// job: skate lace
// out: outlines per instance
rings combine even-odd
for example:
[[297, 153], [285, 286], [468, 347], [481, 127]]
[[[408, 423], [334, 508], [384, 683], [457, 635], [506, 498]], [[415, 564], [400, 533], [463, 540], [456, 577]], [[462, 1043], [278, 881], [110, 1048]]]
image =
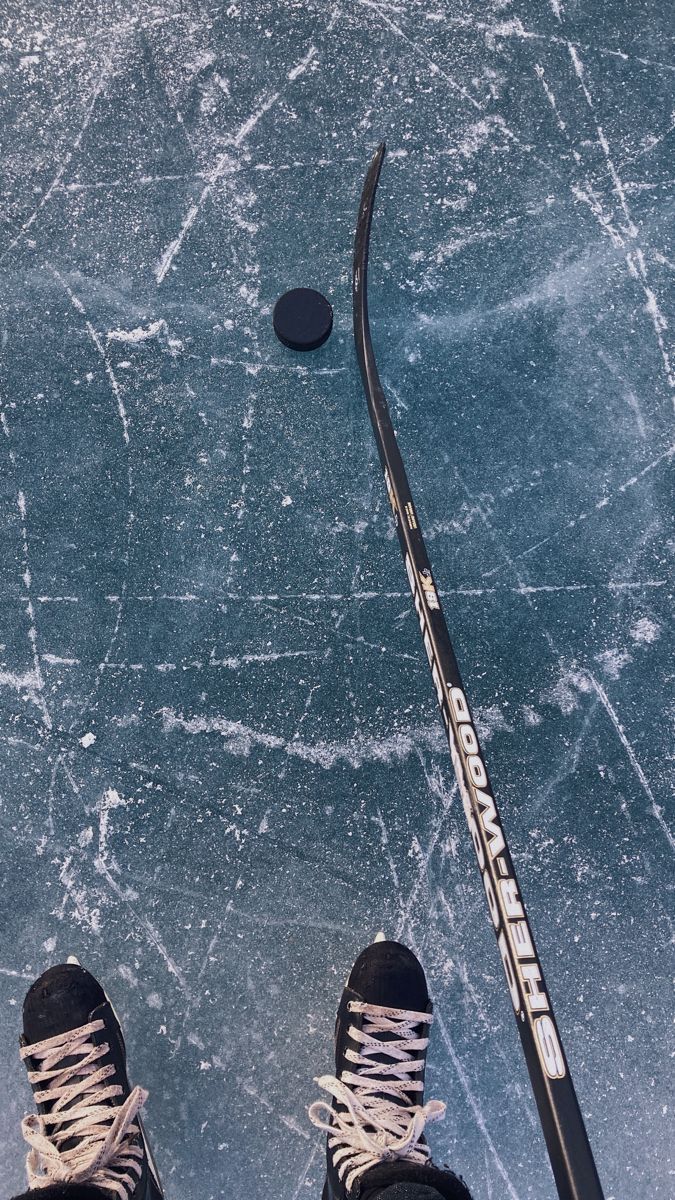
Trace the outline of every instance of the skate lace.
[[[345, 1056], [354, 1066], [354, 1071], [344, 1070], [339, 1078], [325, 1074], [314, 1081], [337, 1101], [337, 1109], [321, 1099], [309, 1107], [309, 1117], [314, 1125], [328, 1133], [328, 1145], [341, 1182], [346, 1178], [347, 1191], [361, 1175], [379, 1162], [393, 1160], [424, 1164], [430, 1160], [430, 1149], [421, 1141], [426, 1125], [443, 1118], [446, 1106], [442, 1101], [432, 1100], [423, 1105], [414, 1102], [423, 1091], [423, 1081], [413, 1077], [423, 1069], [429, 1038], [418, 1036], [418, 1026], [432, 1023], [431, 1014], [354, 1002], [349, 1002], [348, 1012], [364, 1014], [363, 1029], [349, 1026], [348, 1037], [360, 1045], [360, 1052], [347, 1048]], [[373, 1055], [388, 1057], [392, 1062], [373, 1061]]]
[[[31, 1148], [26, 1159], [29, 1188], [43, 1188], [59, 1182], [86, 1183], [112, 1191], [123, 1200], [128, 1200], [141, 1175], [144, 1155], [139, 1126], [133, 1122], [149, 1093], [136, 1086], [120, 1106], [110, 1102], [124, 1093], [120, 1085], [105, 1082], [116, 1071], [112, 1063], [96, 1065], [109, 1051], [108, 1044], [95, 1045], [90, 1035], [105, 1028], [102, 1020], [96, 1021], [22, 1048], [21, 1057], [39, 1061], [41, 1069], [27, 1071], [37, 1102], [52, 1105], [49, 1112], [26, 1116], [22, 1122], [22, 1134]], [[63, 1143], [72, 1143], [67, 1149]]]

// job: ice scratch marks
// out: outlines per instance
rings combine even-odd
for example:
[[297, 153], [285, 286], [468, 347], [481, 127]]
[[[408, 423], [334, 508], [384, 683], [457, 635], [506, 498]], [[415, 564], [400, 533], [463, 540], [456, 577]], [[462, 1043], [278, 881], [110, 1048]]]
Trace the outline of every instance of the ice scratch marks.
[[47, 820], [49, 832], [52, 837], [55, 833], [54, 814], [54, 798], [57, 776], [61, 771], [71, 788], [74, 797], [78, 795], [80, 790], [66, 761], [66, 753], [62, 751], [57, 755], [52, 767], [47, 796]]
[[135, 345], [156, 338], [165, 343], [171, 356], [175, 358], [183, 347], [183, 343], [178, 339], [172, 338], [166, 320], [160, 318], [149, 324], [147, 328], [139, 327], [132, 330], [125, 330], [119, 329], [109, 331], [106, 335], [106, 340]]
[[426, 62], [429, 67], [431, 76], [439, 76], [455, 91], [459, 93], [474, 109], [481, 111], [481, 104], [461, 85], [454, 79], [442, 70], [435, 61], [421, 46], [406, 35], [399, 25], [389, 17], [380, 5], [371, 0], [358, 0], [360, 5], [376, 13], [379, 19], [409, 46], [419, 58]]
[[600, 199], [590, 184], [588, 182], [585, 187], [575, 184], [571, 188], [573, 196], [580, 202], [586, 204], [600, 225], [603, 231], [610, 239], [615, 249], [623, 250], [625, 245], [623, 238], [616, 228], [612, 217], [605, 210]]
[[[96, 934], [101, 933], [101, 906], [92, 901], [88, 889], [78, 876], [74, 863], [74, 849], [64, 856], [59, 875], [59, 881], [64, 889], [63, 898], [60, 905], [52, 914], [60, 920], [64, 920], [68, 900], [72, 905], [72, 916]], [[130, 890], [124, 892], [112, 877], [111, 870], [119, 871], [117, 864], [110, 860], [107, 846], [109, 813], [112, 808], [126, 804], [114, 789], [108, 789], [98, 806], [99, 820], [99, 850], [94, 862], [95, 871], [104, 877], [114, 892], [125, 900], [136, 895]], [[57, 758], [52, 769], [48, 803], [50, 822], [53, 834], [53, 816], [52, 812], [54, 784], [59, 768], [63, 769], [75, 791], [78, 790], [70, 773], [66, 768], [64, 756], [62, 752]], [[87, 836], [77, 839], [81, 850], [91, 841], [92, 832], [89, 828]]]
[[331, 11], [329, 23], [326, 27], [326, 31], [327, 33], [331, 32], [342, 14], [341, 10], [338, 4], [335, 4]]
[[390, 645], [379, 643], [368, 642], [363, 635], [359, 635], [353, 636], [349, 634], [345, 634], [345, 640], [355, 645], [360, 645], [372, 650], [379, 654], [388, 654], [401, 661], [407, 660], [417, 663], [419, 662], [419, 655], [413, 655], [406, 652], [394, 651]]
[[[567, 136], [567, 124], [562, 118], [559, 111], [554, 94], [546, 80], [543, 67], [537, 63], [535, 65], [535, 72], [540, 81], [543, 88], [549, 104], [551, 107], [560, 130]], [[579, 156], [575, 151], [575, 156], [579, 161]]]
[[375, 738], [357, 734], [345, 742], [318, 741], [311, 744], [300, 740], [286, 739], [220, 716], [208, 717], [187, 717], [168, 707], [159, 710], [164, 732], [168, 734], [178, 730], [191, 734], [216, 734], [223, 738], [226, 751], [235, 756], [247, 758], [256, 747], [280, 751], [285, 754], [317, 765], [327, 770], [342, 761], [358, 769], [365, 763], [376, 762], [388, 765], [403, 762], [421, 747], [439, 752], [445, 743], [441, 726], [407, 728], [381, 738]]
[[[490, 538], [503, 559], [505, 564], [510, 568], [519, 590], [529, 607], [533, 608], [533, 602], [524, 580], [521, 576], [515, 563], [499, 534], [492, 525], [482, 503], [482, 497], [474, 497], [469, 490], [458, 470], [455, 468], [454, 474], [469, 504], [474, 504], [477, 512]], [[545, 628], [543, 632], [548, 643], [552, 642], [549, 634]]]
[[[561, 769], [559, 773], [550, 780], [542, 793], [536, 809], [540, 807], [562, 779], [576, 770], [582, 743], [599, 702], [611, 721], [636, 777], [649, 802], [649, 810], [657, 822], [671, 849], [675, 851], [675, 837], [664, 819], [662, 807], [657, 803], [651, 787], [605, 689], [591, 670], [573, 665], [564, 668], [556, 684], [539, 697], [540, 701], [555, 705], [567, 717], [579, 706], [578, 694], [593, 695], [593, 703], [586, 713], [579, 733], [569, 756], [569, 766]], [[610, 678], [618, 679], [619, 670], [631, 660], [631, 656], [613, 651], [597, 655], [595, 659]]]
[[317, 48], [312, 45], [305, 58], [301, 60], [298, 64], [289, 71], [287, 77], [290, 81], [294, 81], [296, 79], [306, 71], [308, 67], [315, 58], [317, 54]]
[[383, 377], [383, 382], [387, 393], [393, 397], [395, 404], [395, 417], [399, 418], [402, 410], [407, 413], [409, 410], [409, 406], [402, 398], [398, 389], [392, 385], [391, 380], [387, 377]]
[[261, 663], [266, 664], [284, 659], [304, 657], [313, 658], [319, 657], [317, 652], [309, 650], [282, 651], [263, 653], [251, 653], [225, 657], [221, 659], [216, 658], [214, 649], [212, 650], [209, 660], [209, 666], [226, 668], [232, 670], [238, 670], [243, 665], [251, 663]]
[[[589, 252], [585, 252], [564, 265], [556, 267], [532, 281], [527, 291], [519, 292], [491, 307], [479, 306], [454, 314], [429, 315], [421, 312], [415, 317], [415, 324], [420, 333], [455, 343], [466, 336], [474, 336], [478, 330], [521, 318], [536, 307], [546, 308], [563, 303], [570, 308], [587, 300], [589, 280], [596, 272], [605, 270], [612, 258], [604, 245]], [[439, 263], [462, 251], [472, 243], [497, 239], [506, 239], [513, 236], [516, 217], [495, 230], [475, 231], [460, 237], [452, 238], [440, 246], [435, 258]]]
[[650, 803], [650, 810], [667, 840], [671, 850], [675, 851], [675, 837], [665, 821], [662, 808], [656, 801], [650, 785], [621, 724], [605, 690], [592, 673], [588, 673], [588, 678], [595, 692], [614, 727], [642, 789]]
[[[454, 779], [448, 792], [443, 773], [439, 767], [435, 766], [428, 771], [420, 754], [420, 760], [430, 792], [438, 802], [438, 811], [431, 825], [429, 841], [424, 851], [415, 838], [416, 846], [419, 853], [419, 861], [417, 877], [405, 903], [401, 905], [400, 913], [395, 932], [395, 940], [401, 940], [406, 929], [410, 925], [411, 912], [423, 883], [427, 877], [431, 860], [442, 834], [446, 829], [448, 815], [457, 791], [457, 785]], [[380, 829], [384, 828], [380, 813]]]
[[604, 154], [608, 169], [614, 185], [614, 191], [618, 198], [626, 220], [625, 231], [630, 238], [636, 238], [638, 231], [633, 222], [627, 203], [623, 185], [612, 159], [609, 146], [602, 128], [597, 118], [595, 107], [586, 83], [583, 66], [577, 50], [572, 44], [568, 42], [568, 51], [587, 104], [593, 115], [598, 141]]
[[[300, 1126], [294, 1117], [278, 1112], [278, 1106], [265, 1096], [245, 1077], [237, 1076], [237, 1082], [244, 1092], [270, 1113], [277, 1122], [301, 1138], [306, 1142], [310, 1141], [311, 1134]], [[307, 1174], [314, 1160], [319, 1147], [316, 1143], [301, 1173], [294, 1196], [298, 1194], [301, 1189]]]
[[[303, 723], [306, 719], [308, 715], [313, 702], [314, 695], [321, 689], [321, 683], [310, 684], [303, 711], [299, 718], [295, 731], [291, 740], [295, 741], [300, 739], [300, 729]], [[260, 833], [267, 821], [268, 813], [266, 813], [262, 821], [259, 830]]]
[[634, 415], [638, 433], [641, 439], [646, 440], [646, 427], [640, 403], [634, 391], [611, 358], [602, 350], [598, 350], [598, 356], [614, 378], [622, 385], [625, 399]]
[[[571, 191], [576, 200], [587, 205], [600, 224], [603, 231], [607, 234], [616, 250], [623, 251], [625, 247], [624, 239], [615, 225], [613, 216], [606, 212], [600, 199], [593, 188], [589, 180], [585, 180], [584, 187], [577, 183], [571, 184]], [[554, 93], [547, 81], [542, 66], [537, 63], [534, 68], [558, 126], [570, 148], [571, 153], [576, 163], [581, 164], [583, 159], [575, 146], [566, 121], [562, 117]]]
[[42, 604], [53, 603], [79, 603], [80, 598], [76, 596], [61, 595], [55, 596], [38, 595], [36, 598], [38, 603]]
[[94, 191], [103, 191], [108, 192], [118, 189], [130, 190], [130, 188], [151, 187], [160, 184], [198, 180], [204, 178], [204, 172], [195, 171], [189, 174], [178, 173], [154, 175], [135, 175], [130, 174], [120, 179], [99, 181], [74, 182], [67, 184], [60, 184], [58, 190], [71, 194]]
[[[45, 697], [45, 685], [41, 667], [35, 611], [32, 596], [32, 581], [28, 540], [27, 511], [25, 495], [20, 487], [17, 492], [16, 503], [19, 516], [22, 544], [22, 579], [25, 589], [24, 601], [28, 620], [28, 637], [33, 665], [32, 671], [22, 673], [0, 672], [0, 684], [5, 684], [26, 695], [40, 711], [43, 723], [48, 730], [52, 730], [52, 720]], [[10, 428], [4, 408], [0, 405], [0, 425], [8, 445], [8, 454], [13, 468], [16, 473], [16, 456], [12, 446]]]
[[[527, 29], [518, 17], [491, 24], [477, 19], [464, 17], [448, 18], [449, 23], [465, 28], [473, 28], [483, 33], [488, 47], [494, 51], [496, 39], [513, 39], [525, 41], [534, 41], [567, 47], [571, 44], [578, 50], [605, 56], [614, 57], [624, 62], [634, 62], [669, 72], [675, 71], [675, 67], [671, 64], [628, 53], [624, 50], [586, 43], [572, 42], [562, 34], [547, 34]], [[552, 5], [557, 0], [548, 0]], [[563, 6], [559, 5], [562, 17]]]
[[52, 721], [44, 695], [45, 686], [41, 668], [34, 606], [32, 601], [31, 590], [32, 583], [29, 560], [26, 505], [24, 492], [20, 489], [17, 496], [17, 506], [20, 513], [24, 569], [23, 578], [26, 590], [26, 611], [29, 622], [28, 635], [33, 661], [33, 674], [35, 682], [35, 694], [37, 704], [42, 714], [43, 722], [48, 730], [52, 729]]
[[93, 690], [85, 700], [80, 710], [80, 715], [85, 711], [98, 689], [101, 677], [101, 671], [110, 660], [121, 625], [128, 585], [128, 573], [130, 558], [131, 536], [134, 519], [134, 514], [131, 509], [131, 501], [133, 490], [133, 483], [131, 463], [128, 451], [129, 447], [129, 424], [120, 387], [100, 336], [89, 320], [84, 306], [67, 282], [56, 269], [52, 268], [52, 273], [64, 289], [70, 300], [73, 307], [82, 318], [89, 336], [102, 362], [116, 406], [121, 428], [123, 442], [126, 450], [127, 508], [125, 519], [125, 540], [122, 555], [123, 575], [121, 591], [116, 600], [117, 611], [116, 618], [104, 659], [99, 669]]
[[[41, 711], [43, 720], [46, 726], [45, 712], [46, 706], [41, 695], [41, 685], [33, 670], [21, 673], [0, 670], [0, 685], [10, 688], [23, 695]], [[47, 727], [52, 728], [50, 723]]]
[[[660, 251], [654, 250], [652, 254], [653, 259], [660, 264], [667, 267], [671, 272], [675, 273], [675, 262], [671, 261], [667, 256]], [[642, 186], [647, 187], [651, 187], [651, 184], [639, 185], [635, 184], [635, 188]], [[668, 182], [672, 185], [675, 181], [674, 179]]]
[[[224, 928], [224, 923], [217, 922], [216, 932], [212, 935], [195, 982], [196, 1000], [197, 1007], [203, 996], [202, 980], [208, 966], [215, 961], [214, 951]], [[188, 1028], [192, 1023], [191, 1018], [196, 1003], [191, 1000], [186, 1006], [182, 1024], [182, 1031], [178, 1040], [179, 1045], [183, 1036]], [[233, 908], [232, 902], [228, 901], [225, 911], [225, 923]], [[194, 1035], [188, 1034], [188, 1041], [192, 1042]]]
[[490, 1162], [487, 1149], [486, 1147], [484, 1150], [485, 1176], [485, 1180], [487, 1191], [487, 1200], [493, 1200], [492, 1181], [490, 1171]]
[[[202, 208], [211, 195], [216, 185], [226, 173], [235, 169], [235, 163], [231, 155], [226, 150], [219, 158], [207, 177], [207, 181], [195, 203], [190, 206], [175, 238], [170, 241], [162, 253], [155, 269], [155, 277], [158, 285], [162, 283], [172, 267], [174, 260], [181, 250], [185, 240], [200, 213]], [[252, 115], [233, 140], [233, 145], [239, 145], [237, 138], [241, 136], [244, 129], [251, 130], [260, 119], [279, 99], [279, 93], [275, 93], [261, 104], [256, 112]]]
[[[675, 374], [672, 367], [669, 347], [666, 341], [668, 326], [648, 277], [644, 252], [637, 242], [639, 232], [633, 220], [628, 204], [626, 189], [614, 161], [587, 82], [584, 68], [577, 47], [568, 41], [566, 45], [578, 82], [594, 123], [597, 142], [602, 152], [623, 219], [619, 220], [606, 206], [598, 195], [588, 177], [582, 186], [579, 182], [570, 185], [573, 197], [588, 207], [605, 235], [610, 239], [614, 248], [622, 252], [630, 275], [642, 289], [645, 299], [645, 311], [651, 320], [668, 385], [675, 388]], [[570, 146], [575, 161], [581, 164], [582, 158], [574, 145], [566, 123], [561, 117], [555, 97], [545, 78], [541, 64], [535, 64], [535, 71], [541, 83], [558, 125]], [[627, 242], [634, 245], [627, 250]]]
[[243, 367], [248, 375], [256, 376], [261, 371], [265, 370], [275, 372], [295, 372], [304, 377], [325, 376], [332, 376], [346, 373], [349, 368], [343, 367], [325, 368], [305, 366], [301, 364], [285, 363], [274, 363], [212, 356], [210, 360], [211, 367], [233, 366]]
[[376, 814], [373, 820], [380, 830], [380, 838], [383, 855], [387, 863], [394, 887], [394, 896], [401, 897], [401, 888], [397, 868], [391, 852], [389, 834], [379, 805], [376, 810]]
[[[128, 801], [124, 800], [115, 789], [109, 788], [105, 792], [98, 806], [99, 824], [98, 853], [94, 862], [95, 869], [110, 881], [110, 869], [120, 871], [114, 858], [110, 858], [108, 847], [108, 837], [110, 812], [115, 808], [127, 806]], [[135, 892], [131, 898], [136, 898]]]
[[147, 942], [156, 949], [166, 966], [168, 971], [176, 980], [188, 1002], [192, 1002], [192, 995], [186, 979], [180, 968], [165, 946], [159, 933], [148, 919], [141, 914], [132, 906], [126, 889], [122, 889], [112, 876], [108, 876], [107, 880], [111, 889], [126, 905], [138, 925], [145, 935]]
[[644, 616], [637, 619], [631, 627], [629, 631], [630, 636], [633, 641], [638, 644], [651, 644], [659, 639], [661, 631], [661, 627], [658, 622], [653, 621], [648, 616]]
[[[573, 745], [564, 752], [561, 765], [546, 781], [531, 806], [532, 815], [539, 812], [549, 801], [563, 781], [576, 773], [584, 742], [592, 723], [597, 705], [596, 701], [590, 703], [583, 718], [581, 728], [574, 740]], [[577, 699], [570, 689], [568, 698], [564, 693], [569, 684], [565, 682], [565, 673], [552, 691], [556, 696], [561, 711], [569, 713], [577, 707]], [[584, 681], [583, 673], [571, 670], [566, 673], [574, 679], [574, 685], [582, 691], [587, 690]], [[550, 702], [555, 702], [552, 694]]]
[[630, 273], [642, 286], [646, 300], [645, 308], [652, 321], [657, 341], [661, 354], [668, 383], [671, 388], [675, 388], [675, 374], [671, 366], [670, 352], [663, 336], [668, 329], [668, 324], [660, 308], [655, 294], [649, 284], [647, 276], [646, 265], [643, 250], [638, 247], [631, 253], [627, 254], [626, 259]]
[[[460, 141], [445, 150], [444, 154], [449, 157], [457, 157], [467, 160], [472, 158], [489, 143], [495, 144], [498, 150], [512, 143], [520, 144], [519, 140], [500, 115], [492, 114], [475, 122], [463, 131]], [[500, 146], [499, 140], [500, 136], [504, 139]], [[529, 145], [527, 149], [533, 148]]]
[[664, 337], [668, 326], [655, 294], [649, 282], [644, 254], [637, 242], [638, 230], [632, 218], [623, 184], [613, 160], [609, 145], [597, 115], [595, 105], [586, 81], [584, 68], [576, 47], [568, 42], [568, 51], [585, 100], [593, 118], [598, 143], [602, 151], [624, 219], [618, 236], [610, 221], [603, 215], [601, 206], [589, 187], [586, 195], [580, 188], [577, 193], [578, 198], [586, 201], [599, 222], [603, 231], [609, 235], [615, 245], [625, 237], [635, 244], [633, 249], [626, 252], [625, 259], [630, 274], [642, 288], [646, 301], [645, 310], [651, 319], [669, 387], [675, 388], [675, 374], [672, 369], [669, 350]]
[[[486, 1008], [484, 997], [471, 982], [471, 972], [464, 961], [456, 963], [459, 977], [463, 988], [470, 1002], [471, 1012], [476, 1014], [480, 1019], [493, 1044], [494, 1050], [504, 1065], [507, 1078], [511, 1078], [513, 1074], [513, 1059], [506, 1049], [501, 1044], [500, 1039], [494, 1037], [494, 1025]], [[532, 1103], [530, 1092], [526, 1094], [519, 1082], [513, 1080], [512, 1089], [519, 1098], [519, 1113], [525, 1117], [533, 1129], [540, 1131], [540, 1124]], [[450, 907], [443, 895], [444, 907], [447, 914]]]
[[242, 479], [239, 498], [232, 506], [236, 511], [238, 521], [242, 520], [246, 512], [246, 494], [248, 486], [247, 477], [251, 471], [250, 458], [253, 447], [253, 441], [249, 434], [254, 422], [254, 401], [258, 398], [252, 393], [249, 397], [248, 405], [242, 421], [243, 437], [243, 448]]
[[[96, 104], [103, 91], [112, 67], [119, 38], [114, 43], [108, 55], [104, 60], [103, 65], [93, 90], [81, 125], [71, 147], [67, 152], [58, 168], [54, 177], [38, 203], [0, 257], [0, 263], [9, 255], [36, 221], [40, 213], [60, 186], [65, 173], [75, 155], [79, 149], [84, 135], [91, 121]], [[127, 29], [133, 29], [133, 22], [131, 26], [127, 25]]]
[[[675, 453], [675, 444], [673, 444], [650, 462], [638, 472], [622, 483], [612, 494], [603, 496], [591, 509], [582, 512], [567, 522], [557, 530], [514, 556], [514, 562], [528, 556], [545, 545], [561, 536], [567, 531], [575, 527], [580, 523], [588, 519], [596, 512], [605, 508], [614, 500], [634, 486], [643, 478], [663, 462], [672, 458]], [[503, 564], [484, 573], [484, 578], [492, 577], [503, 569]]]
[[446, 1025], [438, 1011], [434, 1017], [440, 1034], [474, 1117], [476, 1124], [482, 1135], [497, 1169], [512, 1200], [519, 1200], [518, 1194], [513, 1185], [503, 1162], [494, 1143], [486, 1124], [485, 1117], [479, 1102], [473, 1091], [467, 1074], [458, 1056]]
[[[296, 593], [249, 593], [230, 591], [200, 595], [160, 593], [156, 595], [127, 594], [127, 601], [145, 604], [165, 603], [218, 605], [224, 602], [270, 606], [276, 603], [286, 604], [290, 601], [314, 604], [343, 602], [347, 604], [409, 599], [409, 591], [362, 591], [339, 593], [328, 592]], [[532, 584], [481, 586], [463, 586], [439, 589], [439, 596], [443, 598], [452, 596], [479, 597], [505, 591], [523, 597], [534, 594], [544, 594], [609, 591], [614, 594], [626, 591], [638, 591], [662, 588], [668, 583], [665, 579], [615, 580], [536, 585]], [[40, 604], [54, 603], [75, 604], [81, 599], [76, 596], [41, 596], [35, 597]], [[120, 597], [116, 594], [108, 594], [104, 598], [108, 603], [118, 605]], [[259, 661], [257, 656], [243, 655], [241, 661]], [[436, 534], [451, 532], [437, 523]], [[610, 501], [606, 497], [597, 507], [603, 507]], [[204, 665], [202, 660], [194, 660], [199, 669]], [[229, 667], [230, 661], [224, 658], [222, 665]], [[155, 670], [166, 664], [151, 664]], [[1, 597], [7, 604], [12, 597]], [[281, 652], [280, 657], [286, 657], [288, 652]], [[632, 477], [632, 483], [637, 482], [637, 477]], [[624, 489], [632, 484], [629, 480]], [[117, 665], [130, 666], [126, 663]]]
[[129, 423], [120, 388], [100, 337], [89, 320], [84, 306], [61, 274], [55, 268], [51, 268], [52, 273], [65, 290], [73, 306], [82, 317], [90, 338], [102, 360], [116, 404], [122, 430], [122, 436], [125, 443], [129, 445]]
[[[675, 119], [666, 128], [659, 136], [652, 136], [637, 150], [625, 156], [622, 165], [627, 166], [644, 157], [651, 155], [657, 146], [661, 145], [675, 130]], [[673, 178], [651, 183], [638, 183], [632, 182], [624, 185], [625, 190], [634, 190], [638, 191], [646, 189], [650, 190], [663, 187], [671, 188], [674, 182]]]
[[322, 1144], [317, 1141], [313, 1147], [298, 1178], [292, 1195], [291, 1200], [298, 1200], [300, 1193], [304, 1186], [307, 1177]]
[[[158, 285], [163, 283], [204, 205], [221, 179], [238, 168], [237, 161], [227, 149], [219, 156], [211, 170], [207, 173], [206, 182], [197, 200], [187, 211], [177, 235], [170, 241], [161, 254], [155, 269], [155, 277]], [[254, 110], [231, 138], [231, 144], [236, 150], [240, 148], [265, 114], [276, 105], [283, 95], [283, 89], [268, 95], [260, 100]], [[311, 46], [310, 51], [288, 74], [289, 81], [293, 82], [305, 71], [316, 56], [316, 47]]]
[[[188, 1002], [192, 1003], [193, 998], [185, 976], [164, 944], [160, 934], [148, 919], [134, 908], [132, 902], [139, 898], [132, 888], [122, 886], [114, 876], [121, 871], [109, 849], [108, 842], [110, 831], [110, 814], [115, 809], [128, 806], [130, 802], [119, 795], [115, 789], [109, 788], [105, 792], [98, 805], [99, 826], [98, 851], [94, 861], [94, 867], [97, 873], [104, 878], [113, 894], [124, 903], [148, 941], [157, 951], [164, 962], [168, 971], [176, 980]], [[73, 875], [70, 871], [71, 856], [67, 859], [61, 874], [61, 882], [67, 886], [69, 893], [79, 907], [83, 917], [95, 932], [100, 932], [100, 909], [95, 909], [92, 913], [87, 911], [86, 890], [75, 885]]]
[[89, 928], [92, 933], [98, 934], [101, 930], [101, 922], [100, 907], [91, 905], [87, 889], [77, 878], [73, 866], [73, 854], [68, 854], [65, 859], [59, 872], [59, 880], [64, 890], [63, 898], [60, 906], [52, 914], [60, 920], [64, 920], [68, 899], [72, 905], [72, 916], [81, 924]]
[[281, 93], [274, 93], [262, 102], [241, 126], [233, 138], [233, 143], [235, 147], [240, 148], [243, 143], [261, 119], [263, 115], [273, 107], [281, 97]]

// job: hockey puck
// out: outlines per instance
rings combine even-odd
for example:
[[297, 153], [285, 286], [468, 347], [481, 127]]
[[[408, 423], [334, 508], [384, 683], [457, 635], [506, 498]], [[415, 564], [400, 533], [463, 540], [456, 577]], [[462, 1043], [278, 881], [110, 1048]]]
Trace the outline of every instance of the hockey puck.
[[273, 313], [273, 326], [277, 337], [286, 346], [297, 351], [310, 351], [318, 348], [327, 340], [331, 333], [333, 321], [333, 313], [331, 305], [323, 295], [315, 290], [307, 288], [296, 288], [285, 293], [276, 302]]

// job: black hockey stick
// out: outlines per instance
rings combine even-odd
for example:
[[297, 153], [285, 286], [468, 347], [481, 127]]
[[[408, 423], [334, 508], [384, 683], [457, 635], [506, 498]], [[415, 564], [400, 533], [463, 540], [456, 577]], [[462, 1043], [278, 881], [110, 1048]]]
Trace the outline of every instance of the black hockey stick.
[[438, 596], [386, 400], [378, 374], [369, 327], [367, 300], [367, 274], [369, 239], [376, 190], [385, 151], [383, 142], [372, 160], [363, 189], [356, 231], [353, 272], [353, 309], [356, 350], [388, 494], [425, 647], [449, 743], [451, 757], [481, 874], [555, 1180], [561, 1200], [603, 1200], [602, 1190], [528, 920]]

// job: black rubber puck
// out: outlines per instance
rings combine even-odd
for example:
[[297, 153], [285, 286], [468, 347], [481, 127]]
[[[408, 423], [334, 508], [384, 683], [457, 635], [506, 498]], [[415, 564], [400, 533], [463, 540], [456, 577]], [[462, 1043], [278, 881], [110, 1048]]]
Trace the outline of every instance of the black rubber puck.
[[315, 290], [307, 288], [296, 288], [285, 293], [276, 302], [273, 313], [273, 325], [276, 335], [283, 344], [296, 351], [310, 351], [316, 349], [326, 342], [331, 333], [333, 321], [333, 313], [331, 305], [323, 295]]

